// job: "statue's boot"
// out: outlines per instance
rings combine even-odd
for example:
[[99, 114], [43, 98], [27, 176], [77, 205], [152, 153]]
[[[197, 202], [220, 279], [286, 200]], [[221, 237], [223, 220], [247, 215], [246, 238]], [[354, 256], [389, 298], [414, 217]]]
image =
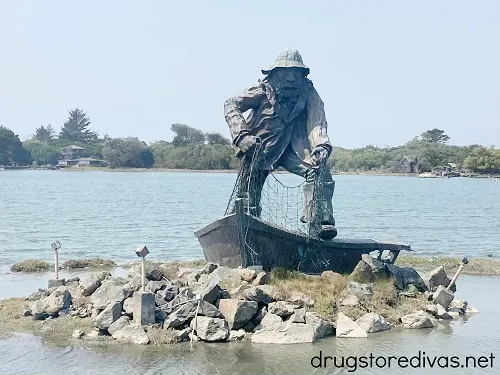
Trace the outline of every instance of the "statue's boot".
[[303, 214], [300, 220], [304, 223], [310, 222], [311, 219], [315, 214], [320, 216], [316, 219], [320, 226], [320, 237], [324, 239], [330, 239], [336, 237], [337, 233], [337, 230], [335, 226], [335, 221], [333, 213], [332, 201], [335, 183], [335, 182], [331, 180], [323, 183], [322, 192], [322, 196], [317, 198], [319, 201], [319, 212], [315, 213], [313, 212], [314, 206], [313, 198], [314, 188], [314, 182], [306, 182], [303, 189], [305, 197], [305, 205]]

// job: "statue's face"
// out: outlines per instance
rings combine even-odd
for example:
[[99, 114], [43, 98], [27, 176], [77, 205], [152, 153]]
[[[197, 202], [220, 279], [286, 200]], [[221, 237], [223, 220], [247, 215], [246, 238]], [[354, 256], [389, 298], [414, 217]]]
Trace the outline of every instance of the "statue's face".
[[288, 68], [276, 68], [270, 73], [269, 77], [269, 81], [276, 91], [278, 97], [285, 98], [294, 98], [298, 97], [300, 91], [306, 82], [305, 70], [301, 68], [292, 67]]

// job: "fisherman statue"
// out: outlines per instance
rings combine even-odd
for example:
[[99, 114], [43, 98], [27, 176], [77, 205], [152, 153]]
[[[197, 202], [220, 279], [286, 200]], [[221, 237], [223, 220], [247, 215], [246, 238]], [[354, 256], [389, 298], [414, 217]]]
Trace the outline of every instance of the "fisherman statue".
[[[261, 72], [266, 76], [256, 84], [238, 95], [227, 100], [224, 105], [224, 112], [232, 137], [232, 143], [236, 150], [236, 155], [252, 162], [251, 166], [246, 168], [245, 181], [241, 185], [248, 193], [247, 209], [255, 216], [260, 216], [261, 211], [260, 202], [261, 194], [267, 175], [280, 167], [305, 179], [304, 189], [305, 205], [301, 221], [305, 223], [312, 221], [313, 211], [313, 200], [317, 198], [322, 208], [320, 214], [316, 214], [320, 237], [324, 239], [334, 238], [337, 234], [333, 214], [332, 201], [335, 183], [328, 168], [323, 168], [331, 153], [332, 147], [327, 134], [327, 123], [322, 100], [308, 78], [309, 68], [305, 65], [299, 52], [294, 49], [287, 49], [276, 58], [275, 64]], [[315, 179], [321, 178], [320, 197], [314, 195]], [[250, 155], [255, 155], [258, 146], [258, 156], [252, 160]]]

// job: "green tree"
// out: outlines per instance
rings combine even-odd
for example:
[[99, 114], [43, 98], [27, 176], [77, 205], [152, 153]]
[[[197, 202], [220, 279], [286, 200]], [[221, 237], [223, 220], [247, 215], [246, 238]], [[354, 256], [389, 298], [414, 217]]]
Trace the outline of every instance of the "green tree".
[[22, 143], [17, 135], [11, 130], [3, 126], [0, 126], [0, 165], [7, 165], [18, 164], [25, 165], [31, 163], [31, 156], [28, 151], [24, 148]]
[[448, 135], [444, 134], [444, 130], [439, 130], [441, 129], [433, 128], [435, 129], [424, 131], [421, 135], [422, 140], [423, 140], [430, 143], [447, 143], [450, 138]]
[[91, 142], [96, 141], [98, 137], [97, 133], [88, 129], [91, 122], [86, 113], [82, 110], [76, 108], [76, 109], [69, 111], [69, 115], [67, 120], [64, 124], [58, 138], [68, 140], [74, 142]]
[[486, 147], [477, 147], [465, 158], [464, 163], [464, 167], [471, 170], [475, 172], [484, 173], [500, 173], [500, 149], [496, 149], [493, 147], [488, 148]]
[[230, 145], [231, 141], [219, 133], [206, 133], [205, 137], [208, 145], [217, 145], [215, 144], [222, 145]]
[[137, 168], [150, 168], [154, 162], [154, 156], [146, 143], [141, 141], [137, 138], [130, 137], [128, 138], [111, 138], [106, 141], [102, 150], [103, 157], [108, 162], [110, 166], [114, 168], [118, 167], [122, 168], [126, 167]]
[[56, 165], [60, 156], [60, 149], [54, 144], [47, 142], [43, 142], [36, 139], [32, 139], [24, 142], [23, 145], [30, 153], [33, 160], [39, 165]]
[[36, 128], [36, 130], [34, 138], [39, 141], [42, 142], [46, 142], [51, 141], [54, 137], [54, 133], [55, 133], [51, 125], [46, 126], [46, 127], [42, 125]]
[[200, 144], [204, 143], [205, 139], [205, 135], [202, 131], [189, 126], [184, 124], [176, 123], [171, 125], [171, 130], [176, 134], [172, 142], [173, 146], [182, 146]]

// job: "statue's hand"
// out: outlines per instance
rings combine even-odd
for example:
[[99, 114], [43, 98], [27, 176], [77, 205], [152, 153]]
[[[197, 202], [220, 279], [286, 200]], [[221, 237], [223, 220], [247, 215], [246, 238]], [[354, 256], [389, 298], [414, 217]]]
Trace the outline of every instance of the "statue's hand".
[[238, 142], [237, 146], [244, 154], [256, 144], [256, 137], [252, 135], [246, 135]]
[[329, 154], [328, 150], [325, 147], [319, 146], [312, 151], [313, 160], [316, 164], [321, 163], [325, 163], [328, 158]]

